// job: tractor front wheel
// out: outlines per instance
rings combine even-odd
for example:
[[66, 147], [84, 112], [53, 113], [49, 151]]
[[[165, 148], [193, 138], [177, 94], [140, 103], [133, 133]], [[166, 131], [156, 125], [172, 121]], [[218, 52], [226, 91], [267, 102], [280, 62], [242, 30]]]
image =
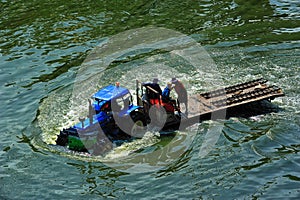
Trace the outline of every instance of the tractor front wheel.
[[129, 134], [134, 137], [138, 138], [142, 138], [146, 132], [146, 120], [144, 116], [140, 113], [134, 113], [131, 118], [132, 118], [133, 122], [129, 130], [130, 132]]

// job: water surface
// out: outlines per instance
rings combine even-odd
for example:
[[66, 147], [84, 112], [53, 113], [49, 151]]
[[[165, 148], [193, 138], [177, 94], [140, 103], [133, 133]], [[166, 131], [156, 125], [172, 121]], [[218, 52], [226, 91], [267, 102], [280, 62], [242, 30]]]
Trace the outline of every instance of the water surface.
[[[299, 85], [300, 81], [299, 22], [300, 5], [298, 1], [273, 0], [229, 1], [136, 1], [129, 3], [125, 1], [112, 2], [108, 1], [67, 1], [9, 1], [1, 0], [0, 5], [0, 88], [1, 104], [0, 165], [0, 199], [53, 199], [62, 198], [71, 199], [98, 198], [141, 199], [151, 198], [182, 199], [213, 199], [300, 198], [300, 159], [299, 155], [300, 145]], [[135, 155], [154, 161], [153, 155], [170, 155], [163, 149], [167, 147], [186, 146], [177, 157], [172, 157], [171, 161], [156, 170], [134, 173], [118, 170], [97, 159], [62, 151], [48, 144], [61, 124], [61, 118], [50, 118], [42, 124], [40, 119], [47, 119], [47, 111], [51, 110], [60, 116], [69, 111], [67, 103], [73, 90], [78, 70], [91, 51], [98, 45], [105, 44], [112, 37], [125, 31], [148, 26], [162, 27], [188, 36], [203, 46], [215, 63], [222, 82], [225, 86], [264, 76], [271, 83], [279, 86], [287, 93], [285, 97], [276, 99], [273, 103], [283, 109], [279, 112], [250, 118], [232, 118], [227, 120], [209, 121], [194, 125], [170, 138], [151, 138], [143, 143], [136, 143], [131, 146], [140, 150]], [[112, 81], [115, 73], [124, 73], [130, 68], [148, 59], [157, 65], [171, 61], [174, 67], [182, 63], [182, 59], [174, 58], [165, 51], [155, 51], [150, 54], [136, 52], [131, 59], [115, 63], [105, 72], [108, 76], [104, 83]], [[194, 86], [193, 91], [206, 91], [214, 86], [204, 84], [213, 77], [208, 73], [191, 74], [191, 68], [183, 64], [184, 68], [176, 68], [189, 85]], [[199, 156], [199, 152], [205, 140], [205, 135], [213, 131], [220, 135], [212, 150], [205, 156]], [[42, 127], [51, 127], [46, 134]]]

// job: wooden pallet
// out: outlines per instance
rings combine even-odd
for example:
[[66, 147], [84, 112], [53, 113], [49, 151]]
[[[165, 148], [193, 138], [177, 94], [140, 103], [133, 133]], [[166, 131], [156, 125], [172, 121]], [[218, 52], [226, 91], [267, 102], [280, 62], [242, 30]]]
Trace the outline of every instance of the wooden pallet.
[[266, 84], [267, 80], [260, 79], [255, 80], [223, 88], [200, 94], [190, 95], [188, 98], [188, 117], [190, 118], [199, 116], [215, 112], [222, 110], [236, 107], [267, 99], [272, 100], [277, 97], [284, 96], [283, 91], [278, 87], [274, 85], [270, 86]]

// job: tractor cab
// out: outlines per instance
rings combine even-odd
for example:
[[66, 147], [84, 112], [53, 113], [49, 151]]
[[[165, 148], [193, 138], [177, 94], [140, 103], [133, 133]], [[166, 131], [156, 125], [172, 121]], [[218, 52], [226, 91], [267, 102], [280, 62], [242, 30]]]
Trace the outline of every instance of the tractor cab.
[[102, 111], [108, 112], [113, 110], [114, 108], [117, 110], [123, 110], [132, 106], [132, 97], [128, 89], [126, 88], [120, 87], [119, 85], [113, 86], [115, 85], [109, 85], [100, 90], [91, 97], [95, 99], [93, 103], [93, 107], [96, 113], [97, 114]]

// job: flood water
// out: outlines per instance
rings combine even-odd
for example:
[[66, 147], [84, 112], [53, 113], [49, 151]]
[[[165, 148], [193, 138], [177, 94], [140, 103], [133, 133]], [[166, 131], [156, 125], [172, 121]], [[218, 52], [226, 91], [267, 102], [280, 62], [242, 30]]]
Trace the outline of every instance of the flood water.
[[[296, 199], [300, 198], [300, 63], [300, 1], [277, 0], [185, 1], [78, 1], [12, 1], [0, 0], [0, 121], [1, 129], [0, 140], [0, 199], [101, 199], [105, 198], [128, 199], [282, 199]], [[239, 117], [204, 121], [165, 137], [159, 137], [158, 132], [117, 148], [104, 157], [91, 156], [70, 151], [53, 145], [59, 130], [73, 123], [86, 112], [86, 99], [103, 86], [118, 81], [134, 92], [136, 79], [147, 82], [156, 76], [161, 79], [162, 87], [175, 75], [186, 84], [189, 93], [193, 94], [262, 77], [283, 89], [286, 96], [274, 99], [273, 104], [279, 108], [277, 112], [246, 118]]]

